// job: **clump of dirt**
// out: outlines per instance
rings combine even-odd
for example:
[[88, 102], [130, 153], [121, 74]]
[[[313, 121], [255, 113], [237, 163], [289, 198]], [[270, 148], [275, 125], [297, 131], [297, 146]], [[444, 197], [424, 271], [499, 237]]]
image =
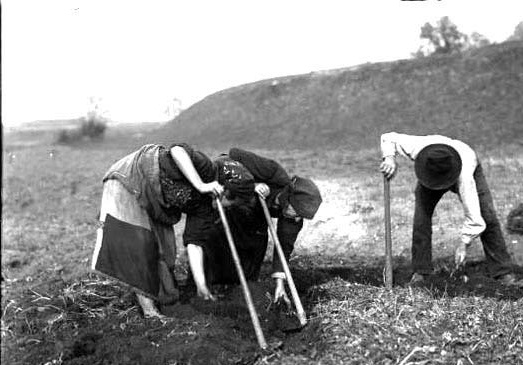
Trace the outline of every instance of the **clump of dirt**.
[[[162, 313], [168, 317], [164, 320], [143, 318], [132, 294], [114, 283], [108, 284], [108, 280], [92, 280], [70, 284], [61, 283], [39, 288], [39, 292], [50, 298], [54, 296], [46, 310], [56, 309], [53, 318], [60, 318], [50, 327], [45, 325], [51, 316], [43, 318], [39, 310], [28, 310], [24, 314], [29, 324], [24, 330], [26, 335], [33, 340], [26, 354], [8, 345], [5, 357], [13, 364], [22, 364], [30, 360], [41, 363], [80, 364], [167, 364], [171, 363], [212, 364], [252, 364], [263, 358], [270, 358], [282, 351], [306, 355], [316, 350], [320, 329], [314, 321], [303, 328], [296, 326], [297, 319], [294, 313], [285, 306], [273, 304], [271, 298], [273, 287], [271, 278], [249, 284], [250, 291], [268, 347], [264, 352], [259, 348], [249, 313], [240, 286], [233, 286], [217, 292], [218, 302], [205, 301], [195, 297], [190, 289], [181, 287], [184, 301], [161, 308]], [[54, 294], [48, 293], [48, 289], [57, 290]], [[27, 298], [27, 305], [32, 298]]]
[[[259, 349], [248, 308], [245, 301], [243, 291], [240, 286], [231, 287], [220, 293], [218, 302], [206, 301], [193, 296], [186, 304], [177, 304], [162, 308], [163, 313], [176, 318], [196, 319], [200, 318], [209, 324], [205, 329], [206, 343], [222, 344], [222, 351], [229, 349], [228, 356], [232, 359], [241, 359], [248, 362], [273, 351], [282, 350], [304, 354], [309, 352], [314, 348], [309, 345], [315, 343], [318, 337], [318, 326], [313, 324], [302, 327], [294, 311], [284, 303], [280, 302], [276, 304], [272, 302], [272, 284], [270, 280], [249, 283], [249, 289], [258, 317], [263, 332], [269, 347], [265, 352]], [[214, 355], [206, 360], [213, 361]], [[185, 348], [194, 344], [184, 344]]]
[[[448, 266], [443, 265], [436, 269], [434, 273], [428, 276], [424, 282], [418, 285], [429, 288], [435, 297], [446, 295], [450, 297], [467, 296], [473, 296], [497, 298], [508, 300], [517, 300], [523, 297], [523, 287], [516, 285], [504, 285], [494, 278], [488, 275], [488, 266], [485, 261], [469, 263], [464, 267], [457, 271], [452, 270]], [[514, 266], [513, 271], [516, 277], [523, 278], [523, 268]], [[407, 285], [407, 282], [402, 285]]]

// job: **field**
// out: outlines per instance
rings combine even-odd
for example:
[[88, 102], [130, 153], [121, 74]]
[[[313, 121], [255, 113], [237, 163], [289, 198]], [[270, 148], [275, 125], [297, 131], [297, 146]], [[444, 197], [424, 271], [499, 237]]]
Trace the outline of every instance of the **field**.
[[[274, 311], [267, 296], [272, 290], [268, 266], [263, 271], [261, 281], [249, 284], [270, 349], [260, 352], [239, 288], [223, 291], [217, 304], [201, 303], [184, 288], [181, 303], [161, 309], [170, 316], [168, 321], [143, 319], [133, 296], [127, 287], [89, 271], [101, 194], [101, 177], [112, 162], [141, 145], [143, 135], [155, 127], [143, 126], [111, 128], [103, 142], [83, 142], [75, 146], [54, 146], [52, 131], [24, 132], [9, 131], [3, 137], [2, 214], [2, 364], [417, 364], [523, 364], [523, 290], [503, 287], [487, 276], [480, 242], [476, 243], [464, 271], [470, 279], [466, 283], [461, 275], [451, 277], [453, 247], [459, 236], [462, 212], [457, 198], [448, 193], [438, 206], [434, 220], [434, 246], [435, 274], [426, 286], [408, 287], [414, 176], [412, 168], [406, 161], [401, 161], [400, 173], [392, 183], [392, 230], [395, 284], [392, 292], [384, 288], [382, 274], [384, 259], [383, 184], [379, 169], [378, 141], [367, 149], [303, 150], [255, 150], [281, 162], [290, 172], [311, 176], [320, 187], [325, 201], [315, 219], [307, 223], [300, 235], [290, 266], [308, 316], [309, 324], [299, 331], [284, 332], [285, 315]], [[478, 149], [503, 227], [509, 211], [523, 201], [523, 144], [513, 143]], [[504, 231], [507, 245], [514, 259], [517, 276], [523, 277], [523, 237]], [[180, 236], [183, 228], [182, 224], [175, 227], [179, 249], [178, 277], [182, 285], [187, 272], [187, 263]], [[211, 157], [219, 150], [203, 150]]]

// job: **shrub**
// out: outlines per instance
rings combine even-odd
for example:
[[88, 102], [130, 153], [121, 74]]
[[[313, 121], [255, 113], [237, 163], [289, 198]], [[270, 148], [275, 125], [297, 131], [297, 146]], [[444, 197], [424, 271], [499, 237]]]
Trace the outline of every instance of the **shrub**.
[[509, 232], [516, 234], [523, 234], [523, 203], [517, 207], [512, 210], [507, 217], [507, 228]]
[[107, 123], [105, 119], [97, 117], [91, 114], [86, 117], [81, 118], [79, 127], [75, 129], [63, 129], [59, 131], [56, 140], [57, 143], [64, 144], [73, 144], [85, 139], [96, 140], [102, 139], [107, 128]]
[[83, 118], [80, 129], [82, 135], [90, 138], [91, 139], [102, 139], [104, 135], [105, 131], [107, 127], [107, 124], [105, 120], [100, 118], [96, 118], [95, 116], [88, 116], [88, 118]]
[[60, 144], [71, 144], [79, 141], [83, 138], [82, 137], [80, 133], [79, 130], [63, 129], [59, 131], [59, 132], [56, 139], [56, 142]]

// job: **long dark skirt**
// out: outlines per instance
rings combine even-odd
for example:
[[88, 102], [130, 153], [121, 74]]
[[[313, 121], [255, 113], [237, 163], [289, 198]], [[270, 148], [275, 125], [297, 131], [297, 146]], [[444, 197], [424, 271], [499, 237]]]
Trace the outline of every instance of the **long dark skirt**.
[[[240, 210], [231, 210], [227, 212], [227, 218], [238, 254], [246, 279], [250, 281], [256, 281], [259, 276], [261, 267], [266, 253], [268, 242], [268, 236], [267, 225], [264, 217], [259, 215], [255, 216], [249, 215]], [[204, 249], [205, 271], [208, 284], [226, 284], [239, 283], [239, 279], [223, 226], [221, 222], [217, 222], [208, 243]]]

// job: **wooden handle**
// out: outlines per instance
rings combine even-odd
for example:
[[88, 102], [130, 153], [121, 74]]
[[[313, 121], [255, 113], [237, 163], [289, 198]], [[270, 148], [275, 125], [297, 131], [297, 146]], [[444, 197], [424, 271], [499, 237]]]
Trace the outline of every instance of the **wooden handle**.
[[216, 203], [226, 235], [236, 269], [240, 280], [245, 300], [247, 304], [249, 312], [259, 345], [262, 349], [266, 349], [267, 345], [259, 320], [256, 310], [253, 303], [251, 295], [240, 261], [227, 220], [224, 210], [219, 197], [216, 197]]
[[384, 279], [385, 285], [387, 289], [392, 289], [393, 283], [392, 255], [391, 227], [390, 202], [390, 180], [384, 176], [384, 197], [385, 231], [385, 266]]
[[268, 224], [269, 230], [278, 254], [283, 267], [284, 271], [291, 294], [301, 326], [305, 326], [307, 322], [306, 315], [296, 288], [291, 274], [283, 251], [280, 243], [275, 229], [267, 206], [265, 200], [262, 196], [258, 196], [261, 204]]

